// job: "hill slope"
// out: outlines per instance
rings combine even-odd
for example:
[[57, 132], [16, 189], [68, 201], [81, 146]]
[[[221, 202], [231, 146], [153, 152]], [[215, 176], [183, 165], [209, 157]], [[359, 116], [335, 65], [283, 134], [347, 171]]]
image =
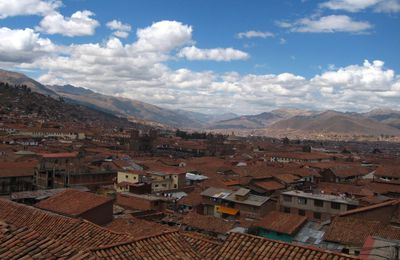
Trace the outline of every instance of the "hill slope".
[[269, 130], [284, 131], [292, 130], [301, 132], [326, 133], [352, 134], [363, 135], [400, 135], [400, 130], [390, 126], [364, 117], [359, 114], [353, 113], [344, 113], [333, 111], [325, 111], [325, 112], [309, 116], [296, 116], [289, 119], [280, 121], [275, 123], [269, 127]]
[[3, 70], [0, 69], [0, 81], [12, 85], [25, 85], [31, 89], [32, 91], [45, 95], [49, 95], [55, 97], [57, 96], [57, 94], [40, 83], [30, 78], [25, 75], [20, 73]]
[[293, 117], [299, 115], [309, 115], [313, 113], [309, 111], [294, 109], [279, 109], [268, 112], [264, 112], [260, 114], [254, 115], [248, 115], [237, 117], [230, 119], [216, 122], [210, 126], [210, 128], [217, 129], [260, 129], [265, 128], [276, 122]]

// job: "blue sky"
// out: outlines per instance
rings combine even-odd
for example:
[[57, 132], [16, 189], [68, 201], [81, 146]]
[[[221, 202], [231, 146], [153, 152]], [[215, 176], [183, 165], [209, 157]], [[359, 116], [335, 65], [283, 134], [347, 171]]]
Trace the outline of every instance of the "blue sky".
[[[0, 0], [0, 38], [11, 41], [0, 44], [0, 67], [7, 69], [20, 70], [46, 84], [74, 84], [107, 94], [136, 99], [169, 108], [179, 108], [208, 113], [232, 111], [238, 113], [256, 113], [282, 107], [360, 111], [381, 107], [399, 108], [400, 86], [398, 73], [400, 69], [399, 55], [400, 37], [400, 4], [398, 0], [385, 0], [265, 1], [258, 0], [250, 1], [165, 1], [161, 0], [135, 1], [121, 0], [109, 1], [87, 0]], [[327, 102], [318, 102], [324, 97]], [[114, 27], [108, 23], [114, 20]]]

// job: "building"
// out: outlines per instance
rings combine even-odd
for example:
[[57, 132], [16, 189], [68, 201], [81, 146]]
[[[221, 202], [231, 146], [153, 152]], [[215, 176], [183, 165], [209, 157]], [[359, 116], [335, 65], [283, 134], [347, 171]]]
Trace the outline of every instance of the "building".
[[319, 169], [319, 172], [321, 176], [320, 180], [324, 182], [347, 183], [361, 178], [369, 173], [370, 171], [369, 169], [360, 165], [355, 164], [333, 163], [320, 163], [322, 164], [311, 165], [309, 166], [315, 169]]
[[353, 210], [341, 213], [333, 219], [324, 237], [324, 240], [342, 245], [343, 249], [342, 252], [358, 255], [361, 251], [368, 237], [375, 236], [385, 239], [400, 240], [400, 222], [398, 216], [400, 209], [400, 200], [391, 200], [370, 206], [358, 208]]
[[36, 164], [37, 166], [37, 161], [27, 161], [23, 162], [0, 162], [0, 195], [6, 195], [12, 193], [12, 192], [29, 191], [34, 189], [34, 171]]
[[47, 199], [35, 204], [34, 206], [41, 209], [74, 218], [80, 218], [85, 219], [99, 225], [103, 225], [112, 221], [113, 217], [113, 199], [91, 193], [72, 189], [68, 189], [64, 191], [54, 195]]
[[255, 195], [251, 194], [249, 189], [241, 188], [236, 191], [212, 187], [200, 192], [203, 200], [203, 207], [204, 215], [211, 215], [222, 218], [236, 218], [240, 215], [241, 217], [258, 218], [262, 216], [273, 207], [273, 204], [268, 203], [270, 199], [269, 197]]
[[257, 235], [271, 239], [281, 241], [292, 242], [297, 233], [307, 221], [307, 217], [293, 214], [276, 211], [271, 211], [265, 216], [254, 224], [255, 227], [257, 227]]
[[116, 202], [115, 203], [125, 208], [142, 211], [162, 211], [167, 208], [167, 204], [172, 203], [173, 199], [169, 197], [156, 196], [151, 194], [137, 194], [129, 192], [121, 192], [117, 193]]
[[359, 203], [357, 200], [349, 198], [342, 196], [330, 195], [321, 193], [317, 194], [313, 193], [307, 193], [302, 191], [294, 190], [292, 191], [286, 191], [281, 193], [279, 201], [279, 206], [280, 210], [286, 213], [297, 214], [301, 216], [305, 216], [310, 219], [319, 220], [323, 221], [341, 213], [358, 207]]
[[81, 186], [85, 186], [91, 189], [104, 185], [112, 185], [117, 174], [116, 170], [108, 166], [104, 168], [100, 167], [95, 167], [89, 168], [84, 166], [82, 160], [82, 156], [76, 152], [72, 152], [68, 153], [57, 153], [41, 154], [41, 158], [38, 165], [35, 169], [34, 182], [37, 189], [46, 189], [61, 188]]
[[309, 153], [291, 152], [293, 153], [285, 152], [280, 152], [282, 153], [278, 153], [271, 155], [270, 160], [270, 162], [289, 163], [293, 162], [298, 163], [309, 163], [328, 162], [334, 160], [333, 156], [322, 153]]

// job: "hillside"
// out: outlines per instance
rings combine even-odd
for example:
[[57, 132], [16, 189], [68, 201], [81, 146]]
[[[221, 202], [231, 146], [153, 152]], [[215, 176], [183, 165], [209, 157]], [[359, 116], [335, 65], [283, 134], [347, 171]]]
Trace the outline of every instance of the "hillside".
[[34, 92], [30, 88], [23, 86], [13, 86], [8, 84], [0, 83], [0, 116], [7, 118], [29, 118], [29, 124], [33, 125], [40, 122], [48, 123], [66, 128], [100, 128], [112, 129], [113, 127], [134, 126], [125, 118], [120, 118], [108, 113], [103, 112], [75, 104], [66, 103], [62, 98], [57, 99]]
[[268, 128], [268, 130], [277, 131], [292, 131], [314, 133], [333, 133], [344, 134], [367, 135], [400, 135], [400, 130], [380, 122], [375, 121], [364, 117], [359, 114], [353, 113], [344, 113], [333, 111], [326, 111], [321, 113], [309, 116], [296, 116], [289, 119], [280, 121], [275, 123]]
[[3, 70], [0, 69], [0, 82], [9, 83], [7, 84], [14, 85], [25, 85], [31, 89], [32, 91], [45, 95], [49, 95], [57, 98], [57, 94], [40, 83], [30, 78], [25, 75], [20, 73]]
[[265, 128], [276, 122], [293, 117], [299, 115], [309, 115], [313, 113], [309, 111], [294, 109], [279, 109], [268, 112], [264, 112], [260, 114], [254, 115], [248, 115], [237, 117], [230, 119], [216, 122], [209, 127], [215, 129], [260, 129]]
[[363, 116], [367, 117], [370, 119], [381, 122], [396, 128], [400, 129], [400, 111], [389, 109], [375, 109], [371, 111], [363, 114]]

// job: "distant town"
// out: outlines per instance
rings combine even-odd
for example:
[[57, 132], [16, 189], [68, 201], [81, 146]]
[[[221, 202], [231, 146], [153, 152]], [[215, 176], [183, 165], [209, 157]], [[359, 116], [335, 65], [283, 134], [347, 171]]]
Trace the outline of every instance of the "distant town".
[[356, 259], [380, 256], [372, 259], [397, 259], [399, 255], [400, 225], [400, 143], [388, 141], [383, 134], [369, 141], [355, 140], [273, 138], [261, 135], [238, 135], [233, 132], [225, 133], [164, 128], [120, 117], [79, 104], [35, 92], [26, 85], [13, 85], [6, 82], [0, 84], [0, 259], [52, 259], [57, 258], [80, 259], [241, 259]]

